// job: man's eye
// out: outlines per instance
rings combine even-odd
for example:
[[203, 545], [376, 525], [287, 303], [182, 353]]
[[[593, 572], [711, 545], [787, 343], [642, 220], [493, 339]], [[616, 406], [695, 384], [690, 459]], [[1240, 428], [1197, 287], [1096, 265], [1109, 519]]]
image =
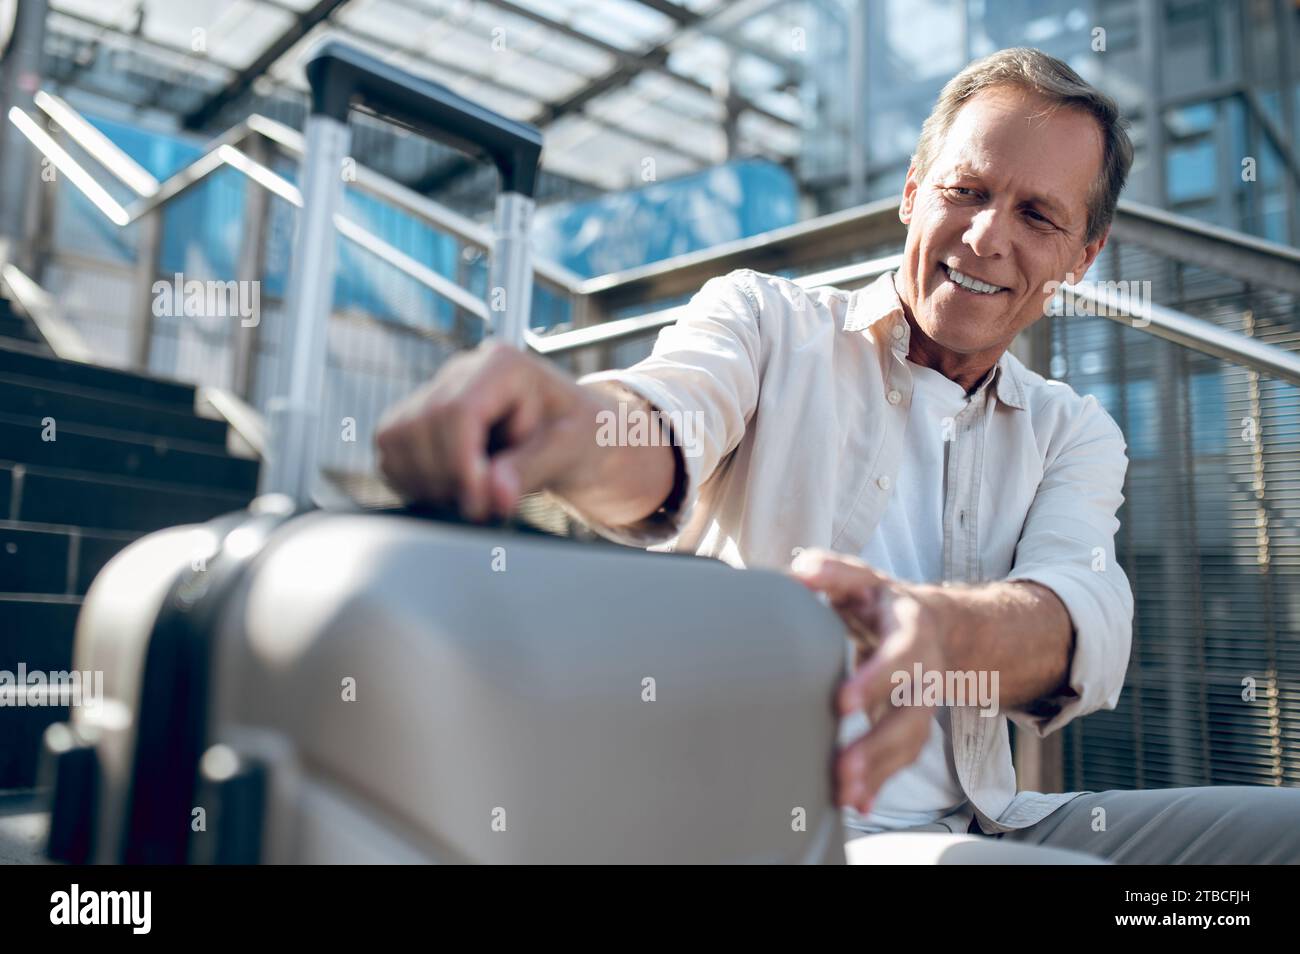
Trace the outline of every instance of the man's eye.
[[1050, 227], [1054, 226], [1054, 223], [1037, 211], [1031, 209], [1026, 211], [1026, 213], [1036, 225]]
[[976, 190], [965, 187], [951, 187], [950, 191], [963, 197], [970, 197], [976, 195]]

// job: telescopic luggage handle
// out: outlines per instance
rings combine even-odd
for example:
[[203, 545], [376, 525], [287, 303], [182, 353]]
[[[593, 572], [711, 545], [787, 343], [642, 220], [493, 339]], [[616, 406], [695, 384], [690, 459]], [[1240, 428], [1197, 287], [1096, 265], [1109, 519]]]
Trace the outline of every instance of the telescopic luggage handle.
[[489, 159], [500, 172], [502, 190], [533, 198], [543, 137], [537, 128], [502, 116], [431, 80], [418, 77], [339, 41], [327, 41], [316, 50], [305, 67], [312, 94], [312, 112], [345, 123], [350, 107], [358, 106], [477, 158]]
[[259, 492], [286, 493], [301, 506], [309, 506], [315, 481], [319, 407], [322, 396], [334, 282], [335, 218], [343, 199], [343, 166], [352, 140], [346, 117], [352, 107], [360, 107], [495, 165], [500, 175], [489, 276], [489, 313], [492, 334], [517, 348], [524, 348], [532, 291], [532, 273], [527, 244], [543, 136], [535, 127], [503, 117], [434, 82], [411, 74], [339, 41], [326, 41], [316, 48], [305, 67], [311, 90], [312, 111], [307, 121], [301, 179], [303, 207], [286, 296], [290, 325], [278, 380], [289, 386], [269, 402], [271, 442]]

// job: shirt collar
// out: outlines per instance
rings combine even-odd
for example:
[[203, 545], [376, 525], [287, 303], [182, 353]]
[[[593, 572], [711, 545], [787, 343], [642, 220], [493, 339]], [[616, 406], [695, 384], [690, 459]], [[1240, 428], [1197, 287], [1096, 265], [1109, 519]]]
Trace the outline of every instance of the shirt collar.
[[[869, 285], [852, 293], [843, 326], [845, 332], [859, 332], [870, 328], [879, 321], [892, 317], [903, 324], [904, 332], [902, 337], [892, 342], [892, 349], [906, 355], [911, 331], [903, 315], [903, 307], [896, 290], [893, 279], [894, 273], [890, 270]], [[994, 367], [977, 388], [975, 394], [987, 387], [990, 381], [995, 381], [995, 392], [999, 400], [1011, 407], [1021, 410], [1026, 408], [1024, 388], [1018, 369], [1018, 363], [1009, 351], [1003, 353]]]

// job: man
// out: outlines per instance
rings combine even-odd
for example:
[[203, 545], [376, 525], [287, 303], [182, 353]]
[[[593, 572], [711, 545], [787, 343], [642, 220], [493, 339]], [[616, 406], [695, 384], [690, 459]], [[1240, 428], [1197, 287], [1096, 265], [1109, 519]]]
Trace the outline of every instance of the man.
[[[1101, 251], [1133, 154], [1114, 103], [1059, 61], [1036, 50], [1014, 49], [974, 62], [948, 84], [923, 129], [899, 208], [908, 232], [901, 269], [852, 294], [827, 288], [809, 292], [773, 276], [742, 270], [708, 282], [645, 360], [632, 368], [570, 380], [541, 360], [490, 346], [452, 360], [430, 385], [390, 413], [378, 435], [382, 470], [408, 497], [453, 500], [472, 518], [511, 511], [522, 493], [546, 489], [600, 533], [626, 543], [697, 552], [741, 566], [786, 567], [840, 611], [857, 648], [857, 667], [840, 692], [844, 737], [835, 772], [853, 861], [898, 860], [1189, 863], [1300, 861], [1300, 791], [1241, 787], [1065, 794], [1016, 793], [1006, 717], [1041, 738], [1080, 715], [1117, 705], [1129, 655], [1133, 598], [1113, 545], [1127, 462], [1124, 437], [1095, 400], [1029, 371], [1006, 350], [1016, 335], [1039, 319], [1057, 283], [1085, 273]], [[601, 422], [619, 414], [669, 422], [676, 442], [600, 440]], [[917, 706], [898, 676], [940, 675], [943, 697]], [[956, 674], [993, 690], [994, 698], [958, 698]], [[506, 446], [488, 458], [488, 433], [495, 425]]]

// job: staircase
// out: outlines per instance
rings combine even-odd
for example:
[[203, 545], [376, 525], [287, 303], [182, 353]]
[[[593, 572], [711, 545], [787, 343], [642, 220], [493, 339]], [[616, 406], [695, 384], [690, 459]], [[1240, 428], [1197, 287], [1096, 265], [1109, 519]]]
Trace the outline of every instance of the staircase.
[[[30, 321], [15, 311], [9, 300], [0, 297], [0, 670], [16, 675], [21, 663], [29, 673], [71, 670], [75, 622], [83, 596], [99, 568], [134, 539], [164, 526], [201, 521], [245, 506], [255, 493], [259, 463], [227, 453], [227, 423], [197, 415], [194, 386], [62, 359], [54, 355]], [[34, 785], [40, 735], [49, 723], [67, 718], [67, 707], [3, 705], [0, 710], [0, 791]]]

